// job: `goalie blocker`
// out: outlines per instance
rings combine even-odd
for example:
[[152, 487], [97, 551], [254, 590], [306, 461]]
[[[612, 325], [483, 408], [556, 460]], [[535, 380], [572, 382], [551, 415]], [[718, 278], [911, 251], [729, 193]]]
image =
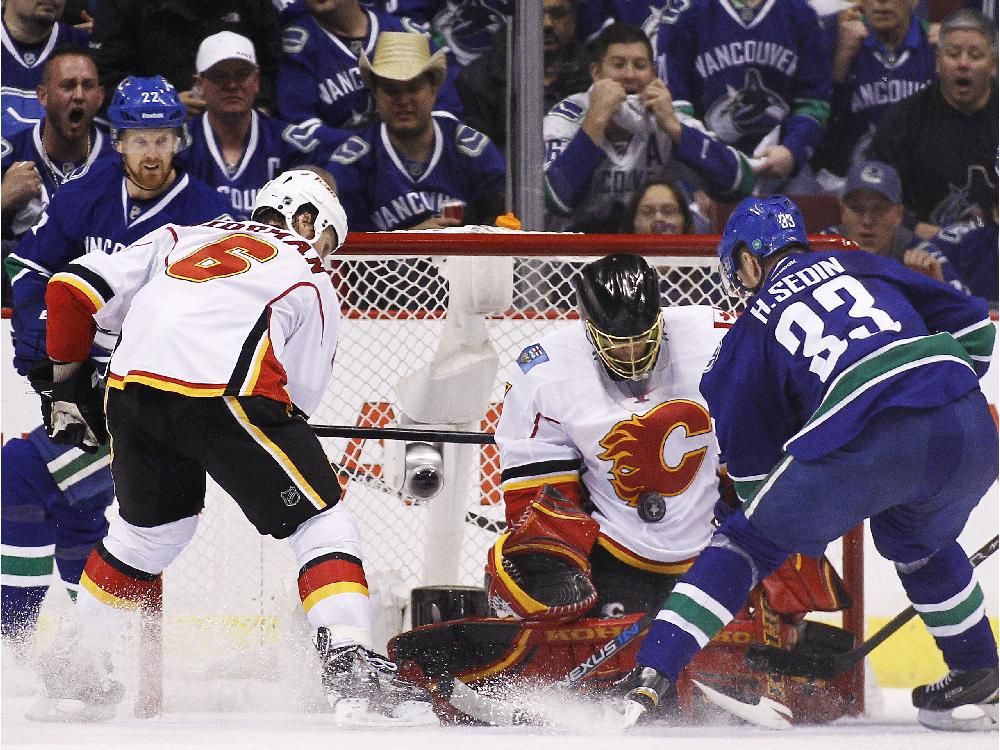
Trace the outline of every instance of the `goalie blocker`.
[[[521, 621], [510, 618], [466, 616], [477, 609], [477, 598], [469, 595], [450, 597], [439, 591], [434, 597], [451, 603], [451, 608], [435, 612], [438, 617], [454, 616], [461, 619], [419, 625], [389, 641], [389, 656], [399, 664], [402, 676], [432, 690], [438, 715], [445, 721], [475, 723], [476, 718], [461, 713], [448, 700], [445, 676], [453, 676], [476, 690], [494, 691], [519, 685], [555, 685], [582, 664], [606, 656], [597, 668], [578, 681], [569, 680], [582, 694], [624, 693], [641, 638], [632, 638], [619, 648], [609, 643], [642, 619], [641, 612], [613, 618], [586, 617], [569, 622]], [[811, 611], [837, 611], [851, 605], [836, 572], [825, 558], [792, 557], [754, 591], [746, 607], [698, 656], [681, 675], [677, 683], [677, 709], [683, 720], [708, 721], [718, 712], [694, 685], [695, 680], [741, 701], [754, 704], [760, 697], [769, 697], [791, 708], [796, 723], [823, 723], [851, 713], [857, 699], [849, 673], [830, 680], [807, 680], [755, 673], [744, 664], [745, 651], [753, 643], [764, 643], [792, 651], [833, 654], [848, 651], [856, 645], [853, 635], [842, 629], [803, 619]]]

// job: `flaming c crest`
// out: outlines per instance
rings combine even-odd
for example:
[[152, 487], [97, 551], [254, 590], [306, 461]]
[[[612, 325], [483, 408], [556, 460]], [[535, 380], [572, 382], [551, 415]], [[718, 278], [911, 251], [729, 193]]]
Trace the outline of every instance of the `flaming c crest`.
[[703, 406], [689, 400], [672, 400], [659, 405], [644, 415], [634, 415], [615, 424], [598, 443], [604, 450], [597, 458], [613, 462], [610, 481], [620, 499], [634, 508], [643, 493], [650, 491], [666, 496], [675, 496], [685, 491], [696, 477], [707, 451], [706, 446], [686, 452], [675, 466], [667, 465], [664, 455], [665, 442], [675, 429], [682, 428], [688, 438], [710, 432], [711, 424], [709, 414]]

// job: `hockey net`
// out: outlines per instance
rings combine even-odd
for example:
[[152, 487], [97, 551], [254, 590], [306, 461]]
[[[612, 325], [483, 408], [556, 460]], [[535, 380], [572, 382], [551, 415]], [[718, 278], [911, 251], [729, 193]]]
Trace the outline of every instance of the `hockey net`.
[[[546, 333], [577, 319], [572, 281], [582, 264], [612, 252], [640, 253], [659, 270], [664, 304], [711, 304], [737, 313], [719, 286], [713, 236], [600, 236], [463, 230], [462, 232], [352, 234], [337, 259], [334, 277], [342, 302], [343, 317], [333, 377], [321, 408], [310, 419], [311, 423], [368, 427], [410, 426], [492, 433], [500, 412], [506, 370], [524, 348]], [[225, 707], [231, 691], [191, 690], [192, 680], [274, 678], [281, 687], [266, 695], [265, 704], [286, 707], [313, 700], [288, 690], [287, 671], [299, 669], [307, 682], [316, 683], [297, 595], [295, 562], [286, 543], [259, 537], [231, 499], [212, 483], [195, 539], [165, 574], [162, 643], [166, 711]], [[376, 614], [376, 648], [409, 624], [406, 610], [412, 588], [427, 584], [482, 585], [485, 553], [500, 531], [503, 517], [498, 451], [493, 445], [442, 445], [445, 485], [440, 496], [419, 504], [397, 489], [401, 445], [392, 441], [349, 437], [322, 439], [331, 462], [341, 470], [346, 502], [359, 521], [366, 551], [364, 560]], [[843, 574], [857, 605], [845, 625], [861, 633], [861, 543], [853, 542], [839, 559], [839, 544], [830, 556]], [[449, 294], [461, 281], [473, 283], [460, 302]], [[839, 239], [816, 237], [816, 246], [839, 245]], [[482, 282], [481, 274], [500, 281], [506, 290]], [[433, 373], [423, 392], [412, 383]], [[467, 390], [479, 390], [479, 403], [470, 403]], [[417, 393], [431, 393], [431, 410]], [[156, 657], [147, 667], [152, 676], [157, 671]], [[490, 350], [499, 366], [490, 371]]]

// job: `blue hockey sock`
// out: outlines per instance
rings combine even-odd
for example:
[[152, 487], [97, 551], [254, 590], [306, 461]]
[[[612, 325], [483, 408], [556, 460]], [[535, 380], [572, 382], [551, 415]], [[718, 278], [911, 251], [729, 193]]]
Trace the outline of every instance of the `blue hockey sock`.
[[674, 588], [644, 639], [637, 656], [637, 663], [653, 667], [673, 681], [697, 653], [728, 623], [743, 606], [754, 583], [752, 566], [746, 554], [729, 546], [713, 546], [706, 548]]
[[998, 663], [997, 646], [985, 613], [984, 595], [975, 577], [972, 566], [960, 545], [954, 542], [940, 550], [923, 564], [913, 569], [909, 566], [897, 567], [897, 572], [907, 595], [942, 652], [945, 661], [950, 669], [963, 670], [996, 667]]

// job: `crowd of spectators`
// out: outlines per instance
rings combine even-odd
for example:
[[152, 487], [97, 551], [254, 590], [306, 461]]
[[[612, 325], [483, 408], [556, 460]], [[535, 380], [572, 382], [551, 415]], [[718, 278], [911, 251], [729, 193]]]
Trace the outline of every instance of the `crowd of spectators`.
[[[837, 5], [803, 0], [651, 0], [542, 0], [542, 14], [546, 229], [607, 232], [700, 232], [709, 227], [711, 206], [754, 193], [830, 193], [841, 198], [841, 231], [867, 248], [956, 281], [997, 303], [996, 274], [984, 282], [980, 276], [996, 266], [998, 129], [996, 17], [992, 5], [962, 8], [938, 19], [933, 0], [853, 0]], [[511, 0], [45, 0], [5, 0], [3, 7], [3, 223], [5, 252], [43, 212], [63, 183], [82, 177], [97, 157], [112, 157], [103, 111], [116, 87], [126, 77], [161, 75], [175, 87], [189, 117], [177, 166], [222, 193], [234, 217], [244, 217], [258, 187], [279, 171], [295, 164], [323, 164], [342, 182], [351, 227], [378, 230], [490, 222], [502, 207], [508, 134], [519, 103], [508, 101]], [[887, 177], [882, 187], [844, 192], [874, 170]], [[464, 203], [464, 219], [443, 218], [443, 204]], [[928, 243], [925, 254], [900, 255], [904, 235], [911, 244]], [[867, 247], [875, 233], [892, 240], [882, 248]], [[680, 214], [660, 214], [672, 200]]]

